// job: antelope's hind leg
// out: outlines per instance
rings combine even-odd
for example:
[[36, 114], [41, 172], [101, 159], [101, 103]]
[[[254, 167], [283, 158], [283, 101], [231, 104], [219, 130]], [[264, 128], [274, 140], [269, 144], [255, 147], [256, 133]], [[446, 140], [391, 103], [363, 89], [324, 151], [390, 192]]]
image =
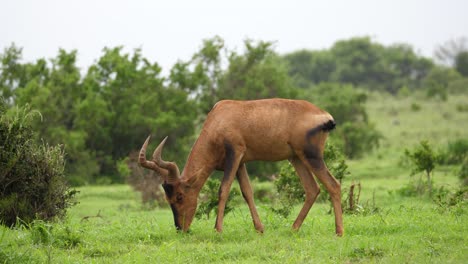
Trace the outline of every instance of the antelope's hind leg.
[[309, 144], [304, 150], [303, 155], [299, 155], [300, 158], [307, 167], [310, 172], [312, 172], [325, 187], [329, 193], [331, 198], [334, 210], [335, 218], [336, 235], [342, 236], [344, 232], [343, 222], [342, 218], [341, 195], [341, 187], [339, 182], [332, 176], [327, 167], [323, 159], [323, 155], [321, 150], [315, 146], [324, 146], [326, 138], [322, 137], [320, 142], [315, 142], [315, 144]]
[[307, 168], [299, 158], [295, 157], [290, 160], [295, 169], [297, 174], [304, 189], [305, 193], [305, 201], [303, 206], [293, 225], [293, 229], [298, 230], [301, 226], [303, 222], [315, 201], [317, 197], [320, 192], [320, 189], [312, 174], [309, 172]]
[[237, 172], [237, 177], [242, 194], [244, 198], [247, 203], [253, 220], [254, 226], [257, 231], [263, 234], [264, 228], [263, 224], [262, 224], [255, 206], [253, 192], [250, 183], [247, 171], [246, 166], [245, 164], [241, 164]]

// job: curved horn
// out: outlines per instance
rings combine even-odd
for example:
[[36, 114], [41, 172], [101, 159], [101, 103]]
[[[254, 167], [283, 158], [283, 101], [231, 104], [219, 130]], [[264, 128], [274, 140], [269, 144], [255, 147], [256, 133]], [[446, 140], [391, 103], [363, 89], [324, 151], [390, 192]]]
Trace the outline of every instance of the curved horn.
[[164, 178], [167, 174], [167, 171], [165, 171], [153, 161], [150, 161], [146, 160], [146, 150], [151, 136], [148, 136], [143, 145], [140, 151], [138, 161], [139, 165], [145, 168], [153, 170], [157, 173]]
[[174, 162], [169, 162], [162, 160], [161, 156], [162, 150], [166, 141], [168, 137], [166, 136], [161, 142], [155, 150], [153, 154], [153, 161], [159, 166], [164, 169], [166, 169], [170, 172], [167, 180], [173, 182], [178, 180], [180, 176], [179, 168], [177, 166]]

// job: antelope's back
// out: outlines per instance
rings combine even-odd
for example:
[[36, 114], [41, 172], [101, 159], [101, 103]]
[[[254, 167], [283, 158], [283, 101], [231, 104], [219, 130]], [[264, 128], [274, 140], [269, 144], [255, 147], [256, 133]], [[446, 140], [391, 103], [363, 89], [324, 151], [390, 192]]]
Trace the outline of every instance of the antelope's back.
[[203, 130], [213, 134], [214, 137], [218, 136], [218, 141], [222, 140], [236, 144], [243, 144], [247, 147], [246, 155], [246, 159], [251, 160], [261, 159], [262, 160], [281, 160], [291, 156], [291, 142], [295, 140], [300, 144], [305, 139], [307, 132], [334, 119], [331, 115], [312, 104], [306, 101], [300, 100], [276, 99], [262, 99], [264, 100], [240, 101], [226, 100], [218, 102], [209, 113], [205, 122]]

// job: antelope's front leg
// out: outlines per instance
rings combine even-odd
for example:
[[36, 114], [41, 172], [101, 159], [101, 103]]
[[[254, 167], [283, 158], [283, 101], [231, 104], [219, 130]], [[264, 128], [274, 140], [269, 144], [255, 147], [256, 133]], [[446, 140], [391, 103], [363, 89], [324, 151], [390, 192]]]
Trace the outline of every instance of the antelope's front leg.
[[236, 153], [233, 147], [229, 144], [225, 144], [226, 152], [225, 158], [224, 175], [219, 191], [219, 197], [217, 215], [216, 221], [215, 228], [217, 232], [222, 232], [223, 221], [225, 208], [229, 194], [229, 192], [237, 171], [239, 167], [240, 162], [243, 156], [243, 152]]

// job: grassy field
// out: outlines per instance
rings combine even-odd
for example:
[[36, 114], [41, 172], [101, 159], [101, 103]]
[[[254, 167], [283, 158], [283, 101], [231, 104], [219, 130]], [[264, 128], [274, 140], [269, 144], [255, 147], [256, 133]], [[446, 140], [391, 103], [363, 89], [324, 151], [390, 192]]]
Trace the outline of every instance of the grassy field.
[[[167, 209], [148, 210], [140, 205], [140, 196], [125, 185], [103, 186], [91, 186], [80, 188], [78, 198], [79, 204], [69, 210], [68, 216], [63, 222], [51, 223], [37, 222], [31, 226], [12, 229], [0, 227], [0, 263], [217, 263], [465, 263], [468, 258], [468, 209], [464, 203], [449, 208], [438, 206], [432, 199], [425, 197], [403, 197], [397, 191], [409, 182], [409, 169], [400, 165], [404, 148], [410, 148], [423, 139], [428, 139], [437, 148], [443, 148], [447, 142], [456, 138], [468, 138], [468, 112], [457, 112], [456, 106], [468, 102], [468, 96], [452, 97], [446, 102], [416, 98], [395, 99], [372, 94], [368, 104], [369, 118], [383, 134], [385, 138], [377, 151], [361, 160], [348, 161], [352, 175], [343, 184], [344, 189], [354, 180], [362, 183], [361, 203], [364, 213], [344, 216], [345, 236], [340, 238], [335, 236], [333, 215], [329, 213], [330, 205], [323, 203], [316, 203], [298, 232], [291, 231], [291, 226], [300, 208], [295, 208], [289, 219], [282, 218], [272, 212], [268, 203], [257, 204], [265, 229], [265, 234], [257, 234], [254, 230], [248, 209], [243, 203], [225, 218], [224, 232], [220, 235], [214, 231], [214, 218], [195, 220], [189, 234], [177, 233], [174, 228], [171, 211]], [[454, 190], [460, 184], [455, 175], [456, 166], [445, 166], [437, 169], [434, 175], [435, 185]]]

